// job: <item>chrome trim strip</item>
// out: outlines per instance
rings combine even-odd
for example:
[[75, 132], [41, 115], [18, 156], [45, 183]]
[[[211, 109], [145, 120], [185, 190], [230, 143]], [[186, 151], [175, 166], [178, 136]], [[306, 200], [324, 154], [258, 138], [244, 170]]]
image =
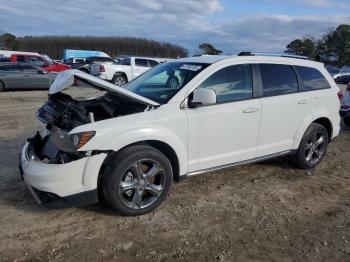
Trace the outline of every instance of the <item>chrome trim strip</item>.
[[245, 164], [249, 164], [258, 162], [273, 158], [281, 156], [286, 155], [292, 152], [292, 150], [286, 150], [288, 151], [284, 151], [277, 153], [271, 154], [269, 155], [241, 161], [223, 165], [221, 166], [214, 167], [192, 172], [186, 174], [186, 176], [193, 176], [201, 174], [206, 173], [212, 172], [229, 168]]

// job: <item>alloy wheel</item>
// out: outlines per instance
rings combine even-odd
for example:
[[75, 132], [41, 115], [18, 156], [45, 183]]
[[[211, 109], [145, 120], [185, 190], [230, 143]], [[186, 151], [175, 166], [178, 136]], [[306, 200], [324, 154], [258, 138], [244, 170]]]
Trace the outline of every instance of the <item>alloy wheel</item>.
[[135, 162], [127, 168], [118, 185], [118, 194], [124, 204], [128, 207], [134, 209], [140, 209], [145, 208], [151, 205], [156, 202], [161, 195], [165, 186], [165, 180], [166, 178], [164, 169], [161, 164], [154, 160], [148, 159], [142, 159]]
[[326, 139], [323, 133], [318, 131], [316, 131], [311, 134], [307, 140], [305, 147], [305, 161], [312, 165], [316, 164], [323, 156], [325, 151], [326, 143]]

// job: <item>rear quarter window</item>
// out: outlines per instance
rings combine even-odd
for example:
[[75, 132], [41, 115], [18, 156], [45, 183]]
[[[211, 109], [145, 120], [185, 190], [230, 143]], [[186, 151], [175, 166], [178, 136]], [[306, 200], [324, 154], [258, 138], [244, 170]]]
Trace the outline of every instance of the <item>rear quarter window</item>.
[[308, 91], [324, 89], [331, 88], [330, 84], [328, 82], [324, 76], [321, 72], [314, 68], [299, 66], [295, 66], [296, 69], [303, 83], [303, 86], [301, 87], [302, 91]]

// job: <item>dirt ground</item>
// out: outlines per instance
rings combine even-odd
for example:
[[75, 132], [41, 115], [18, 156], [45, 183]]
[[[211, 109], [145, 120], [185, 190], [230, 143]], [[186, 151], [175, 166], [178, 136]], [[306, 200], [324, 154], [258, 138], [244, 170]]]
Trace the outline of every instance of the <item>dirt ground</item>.
[[313, 171], [296, 170], [283, 158], [256, 164], [233, 168], [228, 170], [190, 178], [180, 183], [174, 183], [168, 198], [158, 209], [151, 213], [138, 217], [122, 217], [111, 212], [108, 208], [97, 205], [82, 208], [46, 209], [37, 205], [25, 187], [19, 175], [18, 167], [18, 154], [26, 137], [31, 136], [39, 126], [34, 117], [34, 112], [46, 99], [47, 95], [46, 91], [18, 91], [0, 93], [0, 261], [176, 261], [350, 261], [350, 131], [344, 131], [330, 146], [326, 159]]

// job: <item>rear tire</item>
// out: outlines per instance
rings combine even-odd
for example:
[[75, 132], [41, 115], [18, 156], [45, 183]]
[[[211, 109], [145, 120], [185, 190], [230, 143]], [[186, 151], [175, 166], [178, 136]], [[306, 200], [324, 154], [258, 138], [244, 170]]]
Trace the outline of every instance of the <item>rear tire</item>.
[[122, 87], [127, 83], [127, 79], [122, 75], [115, 75], [112, 80], [113, 84], [117, 86], [118, 87]]
[[0, 83], [0, 92], [6, 91], [5, 90], [5, 86], [3, 82], [1, 80]]
[[171, 186], [173, 175], [172, 167], [167, 157], [162, 153], [153, 147], [146, 145], [135, 145], [122, 150], [115, 157], [110, 159], [110, 163], [103, 172], [102, 182], [101, 187], [104, 199], [109, 207], [123, 215], [130, 216], [142, 215], [153, 210], [161, 204], [166, 197]]
[[329, 137], [328, 133], [325, 127], [319, 124], [313, 123], [307, 130], [304, 135], [297, 151], [294, 156], [293, 162], [298, 168], [305, 169], [311, 169], [317, 166], [321, 162], [325, 155], [328, 147]]

